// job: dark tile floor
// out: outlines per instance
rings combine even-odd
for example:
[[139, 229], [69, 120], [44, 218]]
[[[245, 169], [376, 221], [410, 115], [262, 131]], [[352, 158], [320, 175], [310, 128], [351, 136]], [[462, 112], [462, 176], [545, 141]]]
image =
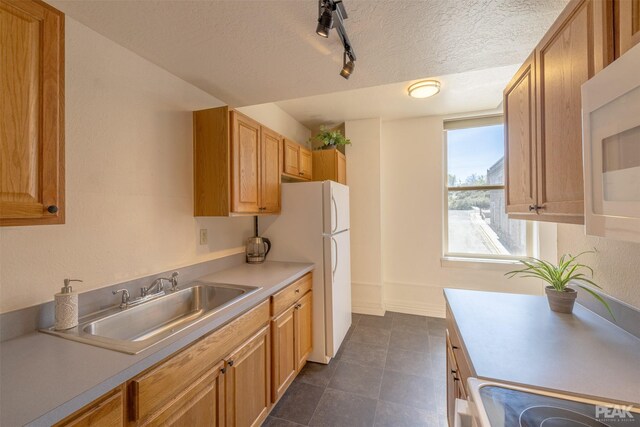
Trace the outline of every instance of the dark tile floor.
[[271, 427], [323, 426], [347, 427], [388, 426], [393, 427], [446, 426], [446, 394], [445, 321], [441, 319], [387, 312], [385, 317], [353, 314], [353, 324], [336, 358], [328, 365], [308, 363], [282, 398], [263, 425]]

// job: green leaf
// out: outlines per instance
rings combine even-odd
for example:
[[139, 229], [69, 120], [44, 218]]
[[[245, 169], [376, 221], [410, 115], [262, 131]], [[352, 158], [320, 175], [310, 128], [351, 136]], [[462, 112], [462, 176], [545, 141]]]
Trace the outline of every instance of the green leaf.
[[598, 294], [592, 290], [585, 286], [581, 285], [576, 285], [578, 286], [589, 293], [601, 303], [606, 307], [613, 320], [616, 321], [615, 317], [608, 303]]

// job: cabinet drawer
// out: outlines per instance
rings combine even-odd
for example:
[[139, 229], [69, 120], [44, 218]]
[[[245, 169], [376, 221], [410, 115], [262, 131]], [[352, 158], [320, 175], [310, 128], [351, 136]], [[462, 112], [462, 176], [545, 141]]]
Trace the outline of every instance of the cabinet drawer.
[[271, 315], [276, 316], [291, 306], [296, 301], [308, 292], [312, 287], [312, 274], [309, 273], [271, 297]]
[[129, 382], [129, 418], [134, 421], [140, 420], [151, 415], [168, 402], [175, 398], [176, 391], [186, 389], [193, 382], [256, 331], [269, 322], [269, 302], [265, 301], [253, 309], [197, 342], [193, 345], [152, 368], [150, 370]]
[[88, 405], [84, 408], [55, 425], [53, 427], [73, 427], [94, 426], [98, 427], [103, 426], [107, 427], [122, 426], [124, 422], [124, 395], [122, 385], [116, 389]]

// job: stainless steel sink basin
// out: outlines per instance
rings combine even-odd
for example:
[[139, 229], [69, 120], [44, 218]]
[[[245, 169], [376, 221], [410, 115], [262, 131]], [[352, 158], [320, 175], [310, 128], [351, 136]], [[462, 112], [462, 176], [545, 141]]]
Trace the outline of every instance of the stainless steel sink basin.
[[256, 287], [196, 282], [193, 286], [149, 301], [133, 307], [122, 309], [115, 307], [90, 315], [82, 319], [77, 327], [63, 331], [56, 331], [50, 328], [41, 331], [68, 339], [131, 354], [135, 354], [179, 332], [192, 325], [212, 316], [260, 289]]

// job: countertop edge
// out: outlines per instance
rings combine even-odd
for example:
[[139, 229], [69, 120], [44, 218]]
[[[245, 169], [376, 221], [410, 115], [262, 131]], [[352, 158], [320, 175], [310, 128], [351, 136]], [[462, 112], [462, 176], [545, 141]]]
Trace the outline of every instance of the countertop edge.
[[[124, 383], [140, 373], [185, 348], [198, 339], [222, 327], [226, 324], [250, 310], [283, 288], [315, 269], [315, 265], [308, 263], [294, 263], [301, 266], [300, 270], [277, 283], [262, 289], [247, 299], [229, 307], [202, 324], [193, 325], [175, 336], [156, 345], [161, 345], [154, 350], [154, 346], [144, 352], [150, 352], [145, 358], [134, 363], [117, 374], [90, 388], [73, 398], [30, 421], [22, 425], [31, 426], [49, 426], [58, 422], [99, 398], [119, 385]], [[207, 279], [238, 267], [232, 267], [231, 269], [218, 271], [195, 280], [207, 281]], [[79, 343], [68, 341], [75, 344], [86, 345]]]

